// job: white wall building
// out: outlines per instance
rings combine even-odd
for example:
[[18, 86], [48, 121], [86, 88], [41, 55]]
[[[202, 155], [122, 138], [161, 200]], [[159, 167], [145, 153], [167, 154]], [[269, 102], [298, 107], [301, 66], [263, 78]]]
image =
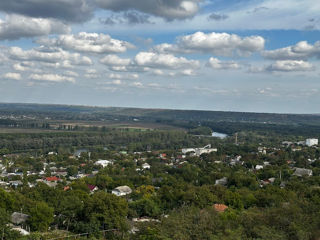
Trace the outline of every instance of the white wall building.
[[182, 151], [183, 154], [185, 154], [189, 152], [195, 152], [195, 148], [183, 148]]
[[203, 154], [208, 154], [212, 152], [217, 152], [217, 148], [211, 148], [211, 144], [208, 145], [202, 148], [188, 148], [182, 149], [182, 153], [185, 154], [189, 152], [194, 152], [196, 156], [199, 156]]
[[103, 167], [103, 168], [109, 166], [107, 165], [112, 164], [112, 161], [106, 160], [99, 160], [95, 162], [94, 165], [99, 165]]
[[132, 193], [132, 189], [130, 187], [126, 186], [120, 186], [112, 190], [112, 194], [116, 195], [117, 196], [124, 196]]
[[144, 163], [142, 166], [143, 169], [150, 169], [151, 167], [148, 163]]
[[318, 139], [312, 138], [308, 139], [306, 139], [305, 144], [310, 147], [311, 146], [318, 145]]

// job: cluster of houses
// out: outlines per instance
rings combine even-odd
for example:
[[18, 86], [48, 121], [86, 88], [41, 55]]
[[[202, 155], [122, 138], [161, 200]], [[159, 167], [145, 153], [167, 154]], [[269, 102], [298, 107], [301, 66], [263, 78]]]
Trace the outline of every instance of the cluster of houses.
[[[59, 167], [55, 162], [43, 163], [43, 169], [38, 172], [34, 172], [28, 171], [24, 173], [17, 168], [13, 168], [14, 162], [11, 155], [11, 161], [10, 159], [3, 164], [0, 158], [0, 179], [1, 177], [0, 186], [7, 188], [16, 188], [23, 185], [24, 175], [30, 176], [34, 175], [40, 177], [33, 183], [26, 183], [31, 187], [35, 187], [37, 183], [43, 183], [54, 188], [60, 183], [65, 183], [64, 191], [70, 190], [72, 185], [70, 183], [74, 180], [86, 177], [95, 176], [100, 168], [105, 168], [111, 165], [115, 164], [115, 160], [109, 160], [99, 159], [93, 162], [94, 169], [90, 174], [86, 174], [80, 171], [73, 176], [69, 176], [67, 168]], [[195, 156], [199, 157], [203, 154], [207, 154], [217, 152], [217, 148], [212, 148], [210, 144], [206, 146], [197, 148], [183, 148], [178, 155], [169, 156], [165, 153], [158, 152], [154, 152], [154, 156], [161, 160], [166, 166], [179, 167], [188, 162], [188, 156]], [[29, 217], [28, 215], [16, 212], [11, 215], [11, 227], [19, 232], [23, 235], [29, 235], [29, 230], [26, 224]], [[146, 153], [136, 152], [133, 154], [135, 163], [137, 163], [136, 171], [140, 174], [153, 168], [147, 161]], [[231, 167], [238, 165], [244, 165], [244, 161], [242, 155], [234, 155], [230, 156], [226, 156], [224, 160], [218, 161], [214, 161], [215, 164], [227, 164]], [[129, 196], [133, 191], [129, 186], [124, 185], [115, 188], [110, 192], [119, 197]], [[292, 166], [293, 176], [300, 177], [309, 177], [314, 174], [311, 169], [301, 168], [296, 168]], [[259, 172], [271, 164], [265, 161], [253, 166], [249, 171]], [[272, 152], [279, 150], [275, 148], [271, 149], [264, 147], [259, 147], [255, 154], [272, 154]], [[259, 180], [260, 187], [275, 183], [276, 179], [275, 176], [267, 179]], [[225, 176], [216, 180], [215, 185], [228, 186], [228, 177]], [[306, 139], [302, 145], [313, 146], [318, 145], [318, 139]], [[83, 149], [77, 151], [72, 158], [80, 158], [83, 153], [87, 153], [90, 160], [91, 153], [87, 150]], [[218, 212], [222, 212], [226, 211], [228, 207], [222, 204], [216, 204], [212, 207]], [[99, 190], [97, 186], [88, 184], [87, 186], [91, 194]], [[151, 221], [150, 219], [136, 219], [136, 222]], [[286, 142], [282, 144], [289, 146], [296, 143]], [[49, 152], [48, 156], [58, 155], [55, 152]], [[161, 178], [153, 178], [153, 182], [161, 181]], [[285, 187], [285, 183], [281, 181], [281, 175], [280, 177], [281, 187]], [[127, 155], [127, 152], [120, 152], [117, 154]], [[311, 163], [317, 160], [307, 159]], [[83, 163], [78, 166], [83, 167], [87, 164]], [[7, 172], [8, 168], [12, 170]]]
[[297, 145], [310, 147], [317, 146], [319, 143], [317, 138], [309, 138], [303, 141], [294, 142], [290, 141], [284, 141], [283, 140], [282, 145], [289, 147], [290, 146]]

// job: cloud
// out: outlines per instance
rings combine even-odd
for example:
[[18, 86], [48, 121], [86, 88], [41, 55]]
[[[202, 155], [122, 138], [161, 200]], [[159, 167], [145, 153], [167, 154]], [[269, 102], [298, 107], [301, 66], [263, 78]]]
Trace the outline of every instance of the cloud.
[[262, 6], [258, 7], [257, 7], [252, 10], [247, 11], [247, 14], [254, 14], [260, 12], [262, 12], [272, 10], [270, 8]]
[[50, 19], [38, 18], [31, 18], [18, 15], [8, 15], [4, 21], [0, 19], [0, 40], [11, 40], [18, 39], [26, 37], [34, 37], [47, 35], [52, 34], [61, 34], [70, 32], [70, 27], [63, 23], [59, 21]]
[[81, 0], [57, 0], [53, 1], [41, 0], [12, 0], [8, 1], [0, 1], [0, 11], [3, 11], [7, 13], [14, 13], [23, 15], [35, 18], [52, 18], [59, 19], [64, 21], [73, 22], [84, 22], [90, 19], [93, 15], [94, 6], [91, 2], [93, 1]]
[[302, 41], [295, 44], [297, 45], [289, 46], [284, 48], [276, 49], [277, 50], [263, 51], [262, 56], [268, 59], [279, 60], [305, 60], [309, 58], [315, 57], [320, 58], [320, 41], [318, 41], [313, 45], [310, 44], [306, 41]]
[[71, 67], [73, 65], [92, 65], [92, 60], [86, 56], [82, 56], [78, 53], [70, 53], [59, 48], [48, 48], [44, 47], [34, 48], [30, 50], [24, 50], [18, 47], [11, 47], [8, 52], [9, 58], [14, 60], [25, 61], [35, 61], [47, 63], [60, 63], [58, 64]]
[[43, 38], [37, 41], [40, 45], [41, 44], [48, 46], [53, 46], [60, 47], [66, 50], [70, 50], [82, 52], [99, 54], [114, 53], [121, 53], [125, 52], [129, 49], [134, 47], [133, 45], [125, 41], [114, 39], [109, 36], [110, 35], [105, 34], [91, 33], [81, 32], [77, 34], [61, 35], [56, 38]]
[[100, 23], [107, 25], [124, 24], [132, 25], [143, 24], [152, 24], [154, 23], [150, 21], [150, 15], [144, 14], [134, 11], [128, 11], [126, 12], [125, 12], [120, 15], [112, 15], [109, 17], [105, 18], [101, 18], [99, 19]]
[[10, 72], [3, 75], [3, 77], [7, 79], [14, 80], [21, 80], [21, 78], [22, 78], [20, 73], [14, 73]]
[[108, 55], [106, 56], [100, 60], [101, 63], [109, 66], [128, 66], [130, 64], [131, 60], [126, 58], [121, 58], [116, 55]]
[[[139, 52], [132, 60], [128, 58], [121, 58], [116, 55], [108, 55], [100, 60], [101, 63], [108, 66], [110, 71], [121, 72], [149, 72], [153, 74], [165, 76], [186, 75], [190, 76], [195, 74], [193, 70], [200, 66], [200, 62], [196, 60], [190, 60], [183, 57], [177, 57], [171, 54], [161, 54], [153, 52]], [[175, 72], [169, 72], [165, 70], [170, 70]], [[111, 76], [121, 76], [119, 75], [115, 74]]]
[[72, 71], [65, 71], [64, 74], [68, 76], [74, 77], [78, 77], [80, 75], [76, 72]]
[[16, 71], [29, 71], [34, 70], [30, 67], [33, 67], [34, 64], [30, 62], [18, 62], [20, 63], [16, 63], [13, 65], [13, 69]]
[[265, 68], [266, 71], [275, 72], [291, 72], [306, 71], [310, 71], [314, 70], [314, 69], [313, 65], [305, 61], [299, 60], [284, 60], [280, 61], [277, 61], [274, 63]]
[[213, 32], [208, 34], [201, 32], [196, 32], [196, 33], [189, 35], [179, 37], [176, 44], [162, 44], [155, 46], [154, 50], [163, 53], [209, 53], [221, 56], [231, 56], [236, 53], [240, 55], [249, 55], [255, 52], [263, 50], [265, 42], [264, 38], [260, 36], [255, 36], [241, 37], [235, 34], [221, 33], [217, 33]]
[[132, 79], [138, 79], [139, 77], [139, 75], [137, 74], [120, 74], [110, 73], [108, 77], [112, 79], [120, 80], [123, 79], [129, 80]]
[[186, 76], [195, 76], [196, 74], [194, 70], [192, 69], [187, 69], [183, 70], [180, 74]]
[[229, 18], [229, 16], [224, 14], [215, 13], [211, 13], [208, 17], [208, 20], [220, 21], [225, 20], [228, 18]]
[[163, 18], [170, 21], [177, 19], [184, 19], [193, 17], [199, 10], [199, 0], [160, 0], [162, 1], [156, 0], [134, 0], [136, 1], [128, 0], [95, 0], [99, 7], [116, 12], [126, 11], [131, 10], [135, 10], [144, 13], [149, 14]]
[[160, 54], [152, 52], [141, 52], [136, 55], [136, 56], [134, 60], [137, 66], [143, 67], [154, 68], [174, 69], [189, 68], [196, 68], [200, 65], [199, 61], [193, 60], [189, 60], [183, 57], [175, 57], [174, 55], [170, 54]]
[[31, 74], [28, 78], [31, 80], [40, 81], [57, 82], [68, 82], [75, 83], [75, 79], [72, 77], [68, 77], [56, 74]]
[[231, 69], [239, 69], [240, 67], [241, 66], [237, 63], [233, 61], [220, 61], [219, 59], [212, 57], [211, 57], [206, 65], [214, 69], [222, 70]]

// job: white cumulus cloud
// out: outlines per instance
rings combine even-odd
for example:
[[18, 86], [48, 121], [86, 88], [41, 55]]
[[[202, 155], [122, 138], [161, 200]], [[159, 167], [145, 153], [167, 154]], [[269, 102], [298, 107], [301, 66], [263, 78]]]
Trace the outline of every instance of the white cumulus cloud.
[[167, 68], [171, 69], [190, 68], [195, 68], [199, 67], [200, 63], [196, 60], [189, 60], [183, 57], [177, 57], [171, 54], [160, 54], [152, 52], [141, 52], [136, 55], [136, 56], [134, 60], [137, 65], [149, 68]]
[[274, 50], [265, 51], [261, 54], [266, 58], [268, 59], [281, 60], [302, 60], [314, 57], [320, 58], [320, 41], [317, 41], [314, 45], [310, 44], [306, 41], [303, 41], [299, 42], [295, 45], [282, 48]]
[[130, 0], [96, 0], [99, 7], [117, 12], [132, 10], [137, 10], [137, 11], [149, 14], [156, 16], [161, 17], [167, 20], [182, 19], [190, 18], [194, 16], [199, 10], [199, 6], [200, 0], [160, 0], [162, 1], [156, 0], [134, 0], [136, 1]]
[[273, 71], [288, 72], [307, 71], [309, 71], [314, 70], [314, 66], [310, 63], [302, 60], [280, 60], [282, 61], [277, 61], [274, 63], [268, 66], [266, 69], [268, 71], [275, 72]]
[[237, 63], [233, 61], [220, 61], [219, 59], [212, 57], [211, 57], [207, 65], [208, 66], [214, 69], [239, 69], [240, 67], [241, 66]]
[[72, 77], [68, 77], [56, 74], [31, 74], [29, 77], [30, 80], [40, 81], [57, 82], [68, 82], [75, 83], [75, 79]]
[[22, 78], [20, 73], [16, 73], [10, 72], [3, 75], [3, 77], [7, 79], [16, 80], [21, 80], [21, 78]]
[[115, 55], [108, 55], [106, 56], [100, 60], [100, 62], [106, 65], [113, 66], [126, 66], [130, 64], [131, 60], [127, 58], [120, 58], [119, 56]]
[[51, 34], [64, 34], [70, 32], [70, 27], [63, 23], [57, 20], [41, 18], [34, 18], [17, 15], [8, 15], [5, 20], [0, 20], [0, 40], [10, 40], [23, 38], [32, 37], [45, 36]]
[[221, 33], [211, 32], [213, 33], [196, 32], [196, 33], [189, 35], [178, 37], [177, 44], [162, 44], [155, 46], [155, 50], [162, 53], [209, 53], [221, 56], [231, 56], [236, 53], [240, 55], [249, 55], [255, 52], [261, 51], [264, 49], [265, 39], [260, 36], [255, 36], [241, 37], [235, 34]]
[[53, 64], [59, 63], [59, 65], [64, 65], [67, 67], [74, 65], [92, 65], [92, 60], [86, 56], [82, 56], [78, 53], [70, 53], [59, 48], [34, 48], [30, 50], [24, 50], [19, 47], [11, 47], [8, 52], [9, 58], [20, 61], [35, 61], [47, 63], [55, 63]]
[[60, 47], [66, 50], [71, 50], [81, 52], [101, 54], [120, 53], [126, 52], [129, 49], [134, 48], [134, 45], [128, 42], [116, 39], [111, 38], [111, 36], [106, 34], [90, 33], [85, 32], [81, 32], [77, 34], [71, 34], [61, 35], [56, 38], [43, 38], [37, 41], [39, 43], [48, 46], [53, 46]]

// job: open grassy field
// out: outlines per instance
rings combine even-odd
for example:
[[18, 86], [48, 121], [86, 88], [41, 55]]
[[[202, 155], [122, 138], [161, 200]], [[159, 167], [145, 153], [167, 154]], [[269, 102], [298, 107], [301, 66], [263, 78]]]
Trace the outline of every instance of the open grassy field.
[[65, 131], [57, 130], [40, 129], [35, 129], [29, 128], [31, 129], [17, 128], [0, 128], [0, 134], [2, 133], [6, 134], [7, 133], [47, 133], [60, 131], [58, 132], [63, 132]]
[[148, 129], [170, 130], [182, 130], [184, 129], [178, 127], [160, 123], [149, 122], [139, 121], [66, 121], [60, 120], [62, 121], [55, 121], [49, 122], [50, 126], [53, 127], [58, 127], [62, 125], [71, 126], [75, 127], [76, 126], [89, 128], [92, 127], [96, 127], [100, 128], [104, 127], [109, 128], [122, 128], [143, 129], [147, 130]]

